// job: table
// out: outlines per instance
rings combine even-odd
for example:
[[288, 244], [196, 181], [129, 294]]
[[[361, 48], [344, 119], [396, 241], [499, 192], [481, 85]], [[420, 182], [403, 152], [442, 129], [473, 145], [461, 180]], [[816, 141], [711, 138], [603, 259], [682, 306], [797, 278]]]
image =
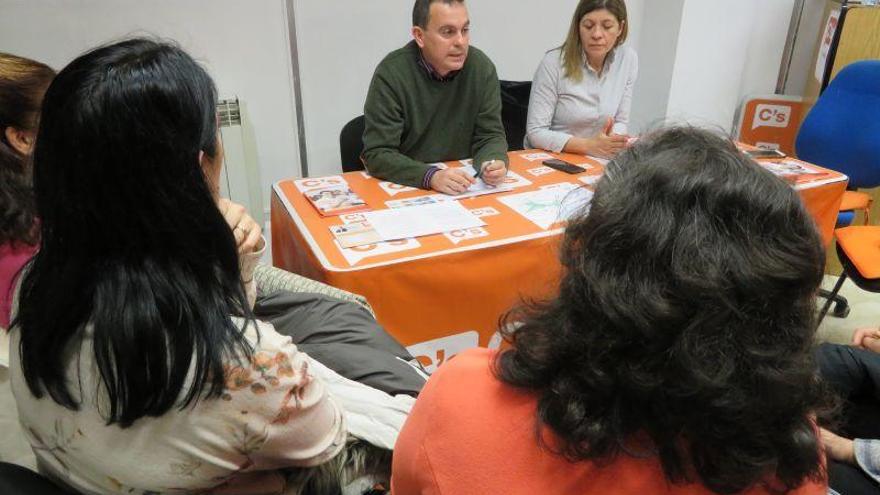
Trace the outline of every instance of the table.
[[[511, 207], [513, 200], [504, 198], [561, 184], [573, 184], [590, 189], [603, 170], [604, 160], [569, 154], [527, 150], [510, 153], [510, 184], [516, 186], [513, 191], [465, 199], [460, 203], [486, 221], [485, 227], [345, 249], [339, 248], [328, 227], [363, 220], [359, 212], [335, 217], [321, 217], [300, 191], [345, 183], [374, 209], [386, 208], [386, 202], [437, 194], [378, 180], [361, 171], [328, 177], [284, 180], [274, 183], [271, 204], [271, 232], [273, 263], [279, 267], [367, 297], [382, 325], [431, 371], [457, 352], [479, 345], [494, 347], [500, 344], [498, 317], [524, 299], [540, 299], [554, 295], [560, 275], [557, 248], [565, 223], [558, 221], [531, 221]], [[796, 185], [826, 242], [830, 241], [837, 212], [846, 184], [846, 176], [827, 170], [820, 180]], [[550, 155], [588, 168], [583, 174], [570, 175], [542, 166], [541, 161]], [[446, 162], [455, 167], [459, 162]]]

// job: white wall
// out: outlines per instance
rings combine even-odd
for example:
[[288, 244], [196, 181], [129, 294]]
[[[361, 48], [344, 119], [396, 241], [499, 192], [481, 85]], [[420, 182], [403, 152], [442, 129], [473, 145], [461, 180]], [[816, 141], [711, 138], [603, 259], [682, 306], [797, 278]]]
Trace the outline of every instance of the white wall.
[[[0, 49], [39, 59], [59, 68], [88, 47], [122, 36], [144, 31], [174, 39], [207, 66], [223, 95], [237, 94], [245, 103], [255, 132], [265, 199], [271, 182], [300, 174], [285, 0], [0, 0]], [[632, 109], [634, 132], [667, 116], [730, 128], [736, 106], [747, 92], [774, 92], [793, 0], [627, 0], [631, 27], [629, 44], [640, 53], [640, 73]], [[412, 0], [294, 0], [306, 147], [311, 176], [339, 172], [338, 132], [347, 121], [361, 113], [373, 69], [385, 54], [409, 41]], [[562, 43], [576, 0], [545, 0], [539, 4], [506, 0], [470, 0], [469, 5], [473, 26], [472, 41], [493, 59], [503, 80], [529, 80], [544, 52]]]
[[685, 0], [668, 103], [667, 119], [677, 122], [686, 121], [694, 124], [716, 126], [729, 131], [732, 127], [734, 114], [742, 98], [747, 94], [774, 93], [794, 0]]
[[0, 50], [37, 59], [59, 69], [85, 50], [108, 41], [135, 34], [152, 34], [173, 39], [205, 65], [215, 81], [221, 96], [237, 95], [247, 106], [247, 111], [254, 128], [265, 201], [270, 183], [300, 173], [292, 96], [287, 18], [283, 0], [264, 0], [252, 1], [226, 0], [0, 0]]
[[629, 133], [637, 134], [662, 123], [667, 114], [673, 71], [675, 64], [683, 10], [685, 0], [666, 0], [659, 2], [655, 0], [647, 2], [644, 7], [643, 17], [645, 21], [639, 24], [633, 23], [640, 35], [637, 43], [633, 44], [639, 54], [639, 75], [634, 91]]
[[[340, 169], [339, 132], [346, 122], [363, 113], [363, 106], [370, 80], [376, 66], [387, 53], [402, 46], [410, 40], [412, 0], [385, 0], [381, 2], [358, 0], [335, 0], [331, 1], [295, 0], [295, 9], [307, 153], [310, 176], [338, 173]], [[472, 27], [471, 43], [486, 52], [496, 65], [500, 78], [510, 80], [531, 80], [537, 66], [546, 51], [560, 45], [564, 39], [576, 4], [575, 0], [544, 0], [540, 3], [505, 0], [472, 0], [468, 4]], [[645, 0], [627, 0], [634, 28], [630, 45], [636, 46]]]

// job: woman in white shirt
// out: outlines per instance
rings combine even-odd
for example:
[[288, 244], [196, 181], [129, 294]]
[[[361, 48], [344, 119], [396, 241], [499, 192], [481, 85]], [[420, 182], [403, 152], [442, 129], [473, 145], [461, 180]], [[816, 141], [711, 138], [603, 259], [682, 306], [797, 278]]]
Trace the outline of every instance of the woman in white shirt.
[[138, 38], [102, 47], [80, 56], [60, 72], [46, 93], [33, 159], [35, 196], [40, 222], [40, 247], [21, 282], [11, 330], [11, 383], [22, 427], [34, 450], [41, 472], [81, 493], [282, 493], [287, 483], [283, 468], [316, 466], [333, 458], [344, 448], [346, 433], [343, 412], [329, 395], [314, 363], [270, 325], [254, 320], [254, 268], [265, 243], [259, 226], [242, 207], [218, 197], [223, 151], [217, 127], [215, 86], [206, 72], [176, 45]]
[[530, 98], [526, 130], [525, 148], [540, 148], [555, 152], [566, 152], [611, 158], [626, 146], [631, 102], [638, 69], [637, 55], [631, 48], [619, 46], [626, 40], [628, 29], [626, 5], [623, 0], [581, 0], [576, 8], [568, 35], [562, 46], [547, 53], [535, 73]]

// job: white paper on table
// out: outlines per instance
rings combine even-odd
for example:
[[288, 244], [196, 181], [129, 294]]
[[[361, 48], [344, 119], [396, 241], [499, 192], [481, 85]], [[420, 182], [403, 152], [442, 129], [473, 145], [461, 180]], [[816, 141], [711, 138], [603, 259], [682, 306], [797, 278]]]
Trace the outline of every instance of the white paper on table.
[[415, 239], [403, 239], [399, 240], [359, 246], [348, 248], [343, 248], [339, 245], [338, 241], [334, 241], [342, 254], [350, 265], [354, 266], [367, 258], [376, 256], [402, 252], [419, 248], [422, 245]]
[[435, 195], [430, 195], [428, 196], [420, 196], [412, 198], [408, 198], [399, 200], [391, 200], [384, 202], [389, 209], [395, 209], [416, 206], [427, 204], [433, 204], [439, 202]]
[[554, 223], [566, 220], [576, 213], [583, 211], [588, 207], [593, 195], [592, 191], [571, 183], [566, 182], [546, 187], [535, 191], [531, 191], [503, 197], [499, 200], [543, 229], [549, 229]]
[[379, 184], [380, 188], [384, 191], [390, 196], [394, 196], [400, 193], [418, 190], [413, 187], [386, 181], [380, 181]]
[[498, 186], [490, 186], [481, 179], [477, 178], [475, 183], [470, 186], [464, 193], [449, 196], [450, 198], [455, 200], [462, 199], [489, 194], [504, 192], [512, 190], [513, 186], [503, 184]]
[[602, 175], [589, 175], [585, 176], [582, 176], [577, 179], [587, 185], [594, 185], [601, 179]]
[[595, 161], [604, 166], [608, 164], [610, 160], [602, 158], [586, 155], [589, 158]]
[[[478, 178], [474, 184], [470, 186], [466, 192], [459, 195], [450, 196], [455, 199], [463, 199], [469, 197], [492, 193], [509, 191], [515, 188], [530, 185], [533, 183], [516, 173], [508, 171], [506, 176], [502, 183], [496, 186], [488, 186], [482, 179]], [[476, 169], [471, 165], [466, 165], [460, 168], [471, 176], [476, 176]]]
[[777, 176], [804, 175], [817, 175], [825, 173], [820, 170], [814, 169], [800, 162], [792, 160], [782, 160], [777, 162], [769, 161], [760, 161], [757, 163]]
[[389, 240], [416, 237], [487, 225], [482, 220], [474, 215], [457, 201], [446, 201], [437, 203], [394, 209], [365, 212], [364, 216], [377, 232], [382, 240]]
[[534, 176], [537, 177], [548, 174], [554, 172], [554, 169], [546, 166], [541, 166], [534, 168], [528, 169], [529, 173]]
[[547, 153], [541, 152], [536, 153], [521, 153], [520, 156], [530, 162], [541, 160], [552, 159], [555, 157]]

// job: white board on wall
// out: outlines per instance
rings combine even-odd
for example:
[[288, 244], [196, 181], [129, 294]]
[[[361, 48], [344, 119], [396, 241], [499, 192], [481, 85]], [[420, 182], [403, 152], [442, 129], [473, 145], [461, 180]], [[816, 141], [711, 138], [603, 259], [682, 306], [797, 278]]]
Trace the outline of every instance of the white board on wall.
[[220, 95], [237, 96], [245, 103], [253, 124], [265, 201], [272, 181], [300, 174], [294, 110], [287, 17], [284, 0], [239, 1], [233, 0], [1, 0], [0, 5], [0, 50], [40, 60], [58, 69], [89, 48], [131, 35], [154, 35], [175, 40], [195, 58], [204, 64], [216, 82]]

